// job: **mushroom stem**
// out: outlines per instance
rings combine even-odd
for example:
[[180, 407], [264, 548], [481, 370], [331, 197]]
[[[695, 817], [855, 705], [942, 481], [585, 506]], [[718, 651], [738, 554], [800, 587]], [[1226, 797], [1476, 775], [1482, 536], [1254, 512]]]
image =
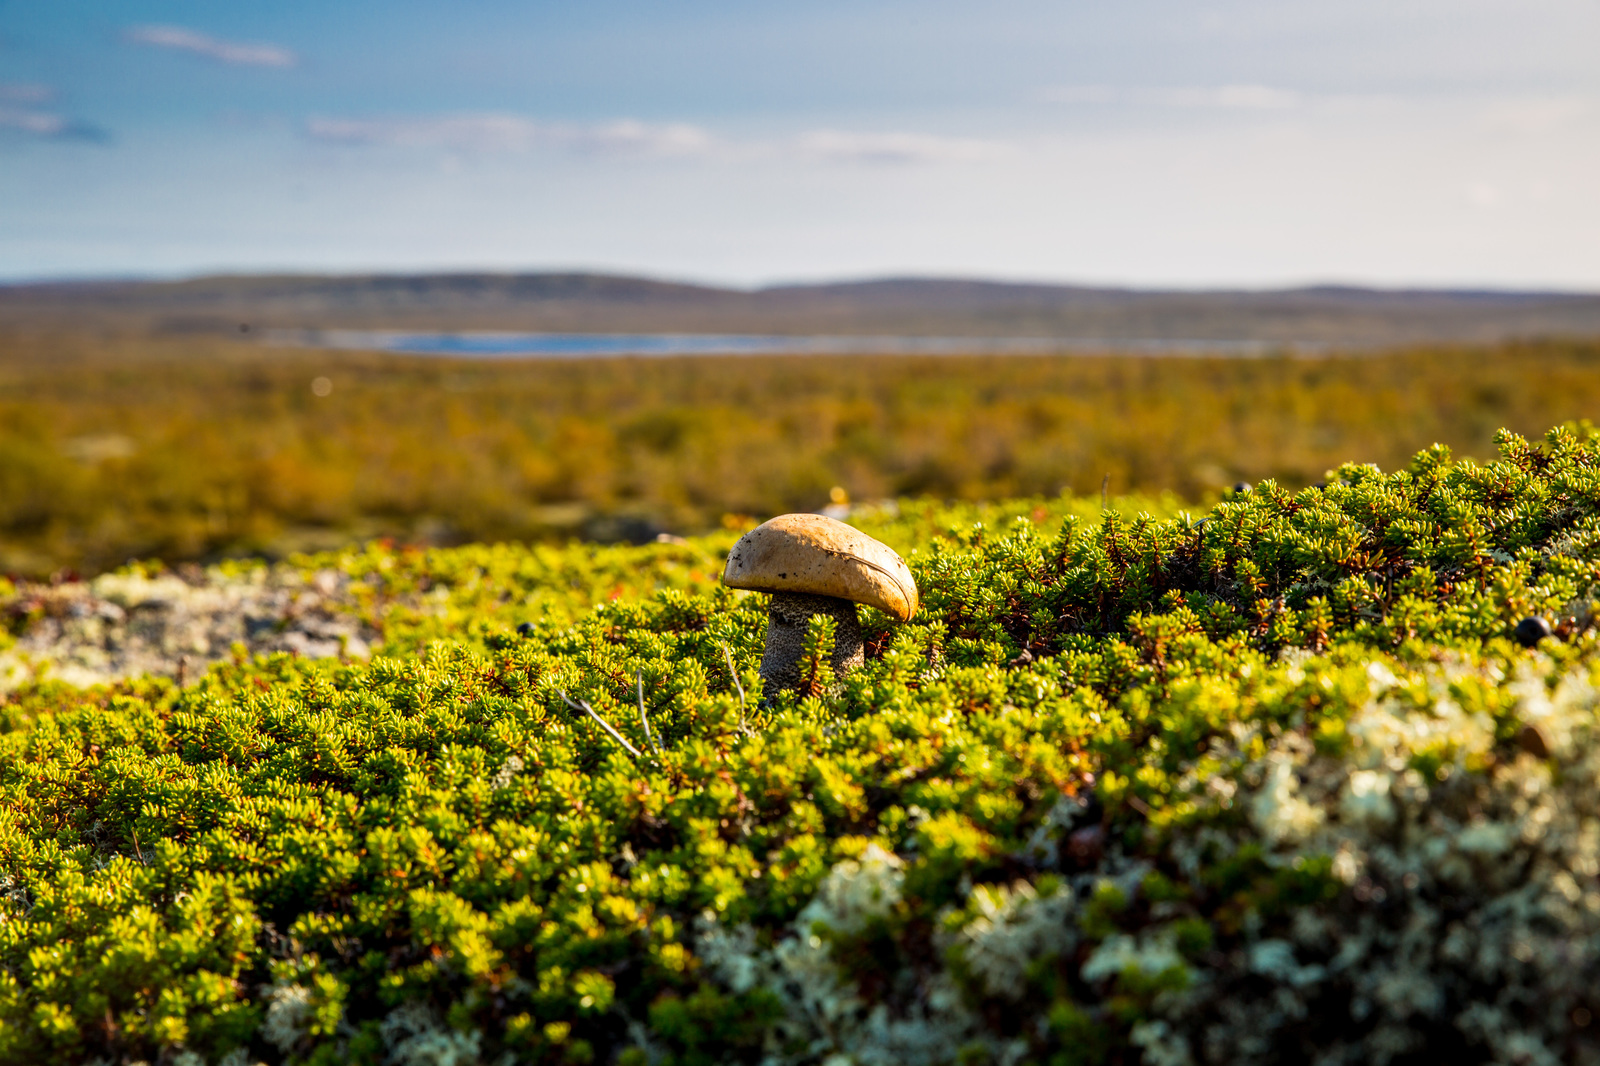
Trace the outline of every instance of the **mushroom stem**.
[[837, 679], [864, 663], [864, 644], [854, 602], [836, 597], [789, 592], [777, 592], [772, 595], [765, 647], [760, 672], [766, 693], [769, 697], [782, 690], [798, 688], [801, 678], [800, 663], [810, 618], [821, 613], [832, 617], [836, 624], [834, 647], [831, 664]]

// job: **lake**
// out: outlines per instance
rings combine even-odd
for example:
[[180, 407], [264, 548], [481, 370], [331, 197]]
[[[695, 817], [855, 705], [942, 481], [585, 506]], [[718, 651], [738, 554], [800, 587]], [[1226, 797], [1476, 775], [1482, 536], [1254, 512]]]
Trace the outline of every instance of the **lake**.
[[1034, 355], [1112, 352], [1122, 354], [1254, 357], [1284, 351], [1286, 347], [1256, 341], [1018, 337], [967, 337], [887, 335], [799, 335], [646, 333], [434, 332], [329, 329], [325, 330], [272, 330], [265, 336], [269, 344], [467, 358], [663, 357], [693, 355], [803, 355], [880, 354], [939, 355], [994, 354]]

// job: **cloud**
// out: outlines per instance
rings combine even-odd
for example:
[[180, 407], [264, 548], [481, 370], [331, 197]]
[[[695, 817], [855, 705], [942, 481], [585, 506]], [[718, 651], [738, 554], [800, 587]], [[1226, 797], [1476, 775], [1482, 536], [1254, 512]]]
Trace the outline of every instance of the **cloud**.
[[716, 143], [708, 132], [689, 124], [649, 124], [628, 120], [586, 126], [543, 122], [508, 114], [468, 114], [430, 118], [402, 118], [363, 120], [316, 117], [307, 122], [306, 132], [313, 140], [346, 145], [444, 149], [482, 154], [553, 147], [586, 154], [634, 156], [687, 156], [707, 154]]
[[1107, 104], [1116, 102], [1122, 95], [1114, 88], [1104, 85], [1079, 85], [1077, 86], [1053, 86], [1045, 88], [1040, 95], [1046, 102], [1066, 104]]
[[296, 55], [290, 50], [272, 44], [228, 42], [185, 27], [155, 25], [135, 27], [128, 30], [124, 36], [131, 43], [188, 52], [234, 65], [273, 67], [292, 67], [298, 62]]
[[86, 141], [106, 144], [110, 139], [109, 133], [101, 128], [88, 123], [55, 113], [41, 110], [0, 105], [0, 130], [9, 130], [45, 139]]
[[55, 98], [55, 92], [50, 86], [34, 83], [16, 83], [6, 84], [0, 83], [0, 103], [27, 104], [38, 104], [47, 103]]
[[1119, 89], [1103, 85], [1056, 86], [1044, 89], [1041, 95], [1048, 102], [1077, 105], [1126, 103], [1188, 108], [1204, 108], [1250, 110], [1283, 110], [1299, 106], [1307, 100], [1298, 92], [1261, 85], [1238, 84], [1212, 87], [1184, 87], [1174, 88], [1138, 87]]
[[1548, 133], [1566, 128], [1591, 115], [1594, 110], [1593, 101], [1580, 97], [1543, 97], [1498, 100], [1488, 104], [1482, 115], [1483, 123], [1494, 131], [1524, 134]]
[[682, 123], [652, 124], [631, 120], [585, 125], [546, 122], [512, 114], [463, 114], [451, 116], [373, 119], [313, 118], [306, 123], [306, 134], [314, 141], [351, 146], [382, 146], [486, 154], [552, 149], [585, 155], [640, 158], [792, 159], [846, 163], [885, 164], [918, 164], [962, 162], [992, 157], [1003, 147], [995, 142], [908, 132], [856, 132], [822, 129], [782, 138], [735, 140], [720, 138], [698, 126]]
[[38, 83], [0, 83], [0, 131], [9, 131], [43, 139], [88, 141], [104, 143], [111, 139], [105, 130], [86, 122], [66, 116], [44, 106], [54, 101], [57, 94], [51, 86]]
[[67, 120], [61, 116], [43, 112], [11, 108], [0, 108], [0, 127], [6, 128], [45, 137], [61, 135], [67, 125]]
[[1301, 95], [1295, 92], [1259, 85], [1229, 85], [1213, 88], [1182, 88], [1155, 93], [1156, 100], [1170, 106], [1256, 110], [1276, 110], [1297, 107], [1302, 101]]
[[907, 132], [859, 133], [831, 130], [819, 130], [801, 134], [785, 146], [791, 153], [807, 158], [841, 162], [903, 164], [965, 162], [991, 158], [1004, 147], [996, 142]]

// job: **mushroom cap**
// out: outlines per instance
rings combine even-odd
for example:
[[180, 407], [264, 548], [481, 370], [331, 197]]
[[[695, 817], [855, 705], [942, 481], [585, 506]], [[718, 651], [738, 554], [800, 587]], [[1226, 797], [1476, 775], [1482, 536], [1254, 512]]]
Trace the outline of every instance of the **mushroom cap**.
[[722, 582], [732, 588], [769, 592], [792, 592], [835, 597], [875, 607], [903, 622], [912, 618], [920, 603], [913, 577], [903, 559], [888, 546], [837, 520], [816, 514], [797, 513], [778, 516], [747, 532], [730, 551]]

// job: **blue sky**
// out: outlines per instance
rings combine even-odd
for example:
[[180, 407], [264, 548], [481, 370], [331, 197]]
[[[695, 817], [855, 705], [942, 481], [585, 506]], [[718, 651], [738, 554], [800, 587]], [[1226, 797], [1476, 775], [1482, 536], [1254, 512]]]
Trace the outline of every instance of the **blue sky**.
[[1134, 1], [1111, 3], [660, 2], [516, 3], [488, 0], [242, 4], [0, 0], [0, 278], [187, 274], [216, 270], [600, 269], [741, 284], [908, 273], [1179, 286], [1363, 283], [1600, 289], [1600, 2], [1594, 0], [1349, 0], [1343, 3]]

